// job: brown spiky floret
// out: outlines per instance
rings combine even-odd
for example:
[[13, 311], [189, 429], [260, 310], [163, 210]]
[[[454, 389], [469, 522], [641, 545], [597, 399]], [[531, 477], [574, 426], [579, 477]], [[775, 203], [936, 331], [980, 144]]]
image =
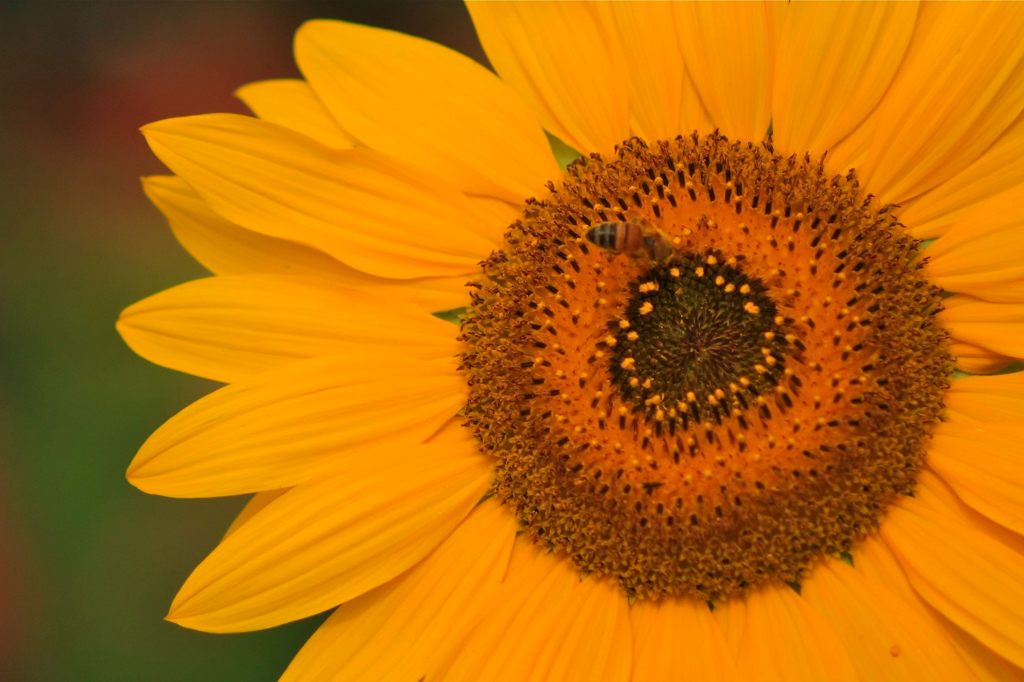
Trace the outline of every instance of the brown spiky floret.
[[[615, 575], [629, 594], [648, 598], [667, 594], [719, 599], [768, 581], [798, 581], [816, 557], [846, 551], [877, 526], [893, 497], [911, 492], [931, 425], [938, 419], [951, 366], [945, 332], [937, 322], [941, 291], [924, 280], [920, 250], [889, 210], [860, 193], [855, 175], [829, 177], [810, 157], [777, 157], [754, 145], [695, 135], [649, 145], [635, 138], [622, 144], [613, 159], [581, 158], [543, 199], [529, 201], [522, 217], [508, 232], [506, 248], [483, 263], [484, 276], [463, 329], [463, 366], [471, 389], [465, 415], [484, 448], [498, 459], [495, 493], [515, 509], [524, 530], [551, 547], [566, 551], [584, 571]], [[582, 237], [592, 224], [640, 219], [661, 230], [677, 252], [663, 263], [604, 251]]]

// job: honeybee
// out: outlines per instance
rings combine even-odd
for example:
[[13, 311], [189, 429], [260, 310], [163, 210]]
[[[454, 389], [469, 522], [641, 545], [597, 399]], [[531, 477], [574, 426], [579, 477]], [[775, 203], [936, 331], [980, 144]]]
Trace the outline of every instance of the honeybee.
[[595, 245], [612, 253], [621, 253], [634, 258], [648, 258], [659, 263], [666, 261], [675, 254], [675, 248], [665, 235], [658, 229], [641, 220], [629, 220], [617, 222], [604, 222], [594, 225], [586, 234], [586, 239]]

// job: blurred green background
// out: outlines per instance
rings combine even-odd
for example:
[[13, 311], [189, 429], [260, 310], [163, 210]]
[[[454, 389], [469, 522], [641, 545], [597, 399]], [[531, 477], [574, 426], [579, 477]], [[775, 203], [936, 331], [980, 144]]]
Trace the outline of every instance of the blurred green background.
[[186, 630], [162, 620], [174, 594], [194, 566], [210, 551], [246, 500], [174, 500], [147, 496], [128, 485], [123, 472], [147, 435], [176, 412], [217, 385], [154, 366], [133, 355], [115, 333], [118, 311], [143, 297], [207, 273], [178, 246], [160, 214], [143, 198], [138, 177], [166, 171], [148, 150], [137, 127], [160, 118], [219, 111], [246, 112], [231, 93], [241, 84], [266, 78], [299, 76], [291, 57], [291, 35], [302, 21], [323, 16], [387, 27], [436, 40], [485, 61], [465, 9], [457, 2], [3, 2], [0, 12], [0, 681], [52, 681], [275, 680], [322, 617], [265, 632], [216, 636]]

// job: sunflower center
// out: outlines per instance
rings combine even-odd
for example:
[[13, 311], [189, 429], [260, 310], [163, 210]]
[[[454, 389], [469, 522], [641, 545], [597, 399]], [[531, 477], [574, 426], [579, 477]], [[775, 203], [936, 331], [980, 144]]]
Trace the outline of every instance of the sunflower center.
[[937, 420], [951, 366], [944, 332], [936, 322], [940, 291], [921, 275], [918, 246], [886, 208], [861, 195], [854, 175], [830, 178], [809, 156], [785, 158], [713, 135], [658, 142], [626, 141], [613, 159], [584, 158], [541, 200], [532, 200], [506, 237], [506, 247], [486, 261], [463, 332], [463, 362], [471, 392], [465, 413], [483, 448], [498, 458], [495, 493], [515, 509], [524, 530], [551, 547], [566, 551], [582, 570], [615, 575], [629, 594], [645, 597], [672, 594], [718, 599], [769, 581], [797, 581], [817, 557], [844, 551], [877, 526], [891, 499], [912, 489], [930, 424]]
[[655, 423], [665, 420], [664, 407], [675, 408], [671, 421], [699, 420], [705, 412], [720, 422], [727, 391], [743, 380], [747, 390], [770, 390], [782, 368], [784, 341], [775, 331], [776, 308], [760, 279], [749, 277], [714, 250], [700, 255], [681, 251], [666, 263], [658, 265], [628, 286], [631, 294], [622, 320], [610, 322], [616, 337], [609, 370], [620, 395], [633, 405], [642, 406]]

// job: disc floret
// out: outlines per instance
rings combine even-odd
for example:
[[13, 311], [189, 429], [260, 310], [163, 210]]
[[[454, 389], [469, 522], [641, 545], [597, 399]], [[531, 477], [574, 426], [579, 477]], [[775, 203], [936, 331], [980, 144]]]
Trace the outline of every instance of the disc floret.
[[[619, 146], [615, 159], [581, 158], [543, 200], [532, 200], [508, 233], [506, 248], [487, 259], [464, 331], [464, 365], [471, 390], [466, 415], [484, 449], [497, 456], [496, 495], [514, 508], [524, 529], [545, 544], [566, 551], [583, 570], [615, 575], [628, 593], [643, 596], [674, 594], [720, 599], [767, 581], [796, 581], [816, 557], [846, 550], [875, 527], [894, 496], [909, 492], [924, 455], [924, 441], [942, 409], [942, 393], [951, 368], [945, 333], [936, 321], [941, 292], [923, 279], [919, 248], [887, 208], [860, 194], [855, 175], [831, 177], [807, 156], [784, 158], [713, 134], [647, 144], [635, 138]], [[658, 229], [675, 253], [657, 260], [602, 250], [584, 237], [594, 224], [639, 221]]]

